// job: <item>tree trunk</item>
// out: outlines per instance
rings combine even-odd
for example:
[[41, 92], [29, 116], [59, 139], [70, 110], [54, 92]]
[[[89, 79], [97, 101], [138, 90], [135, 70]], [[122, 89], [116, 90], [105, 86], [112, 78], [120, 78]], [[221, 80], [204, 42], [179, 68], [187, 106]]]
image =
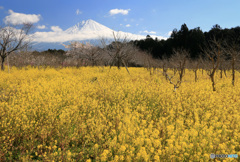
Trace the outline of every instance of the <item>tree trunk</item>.
[[1, 70], [4, 71], [4, 65], [5, 57], [1, 57], [1, 61], [2, 59], [1, 64]]
[[176, 74], [177, 70], [178, 69], [174, 68], [174, 76]]
[[120, 58], [117, 58], [117, 66], [119, 70], [120, 68]]
[[95, 66], [95, 61], [92, 57], [91, 60], [91, 66]]
[[222, 72], [223, 74], [223, 69], [221, 67], [220, 72], [220, 78], [222, 78], [223, 77]]
[[235, 77], [235, 61], [233, 59], [232, 66], [232, 84], [234, 87]]
[[184, 66], [185, 63], [182, 64], [182, 66], [180, 62], [180, 69], [179, 78], [181, 83], [182, 81], [182, 80], [185, 68], [184, 70], [185, 67]]
[[216, 91], [214, 77], [214, 72], [212, 72], [210, 76], [212, 83], [213, 91]]
[[182, 82], [183, 75], [184, 71], [184, 69], [181, 69], [180, 74], [180, 82]]
[[195, 82], [197, 82], [197, 70], [194, 70], [195, 74]]
[[163, 76], [165, 76], [167, 71], [167, 69], [165, 69], [165, 64], [163, 64]]
[[224, 71], [225, 77], [227, 77], [226, 70], [225, 68]]

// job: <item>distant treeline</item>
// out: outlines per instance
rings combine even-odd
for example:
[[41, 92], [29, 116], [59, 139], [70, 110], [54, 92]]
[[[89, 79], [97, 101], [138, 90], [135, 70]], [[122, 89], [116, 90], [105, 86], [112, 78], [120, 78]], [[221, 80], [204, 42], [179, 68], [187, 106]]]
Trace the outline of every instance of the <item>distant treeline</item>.
[[226, 44], [231, 44], [235, 43], [240, 45], [240, 28], [239, 26], [234, 28], [228, 29], [223, 29], [218, 25], [217, 24], [213, 26], [211, 30], [207, 32], [203, 32], [199, 27], [192, 29], [188, 29], [187, 25], [183, 23], [180, 30], [174, 29], [170, 37], [166, 40], [160, 40], [156, 38], [154, 39], [149, 36], [149, 35], [143, 40], [136, 40], [131, 42], [133, 43], [142, 50], [149, 52], [154, 58], [160, 58], [158, 59], [169, 58], [173, 54], [173, 50], [181, 48], [189, 51], [191, 55], [191, 58], [194, 59], [199, 58], [199, 57], [207, 46], [211, 40], [216, 39], [216, 40], [224, 42]]
[[54, 55], [64, 55], [66, 52], [64, 50], [60, 49], [56, 50], [58, 49], [49, 49], [41, 52], [35, 51], [33, 51], [33, 54], [36, 54], [41, 55], [39, 54], [45, 55], [49, 54]]

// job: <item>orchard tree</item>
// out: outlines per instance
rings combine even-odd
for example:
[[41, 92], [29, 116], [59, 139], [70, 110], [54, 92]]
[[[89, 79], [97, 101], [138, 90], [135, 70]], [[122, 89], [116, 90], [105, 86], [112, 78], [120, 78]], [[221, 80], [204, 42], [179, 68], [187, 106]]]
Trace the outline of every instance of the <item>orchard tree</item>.
[[239, 58], [240, 54], [240, 49], [238, 44], [236, 43], [231, 43], [233, 44], [229, 44], [227, 49], [227, 53], [230, 55], [231, 59], [232, 76], [232, 84], [234, 87], [235, 81], [235, 71], [237, 59]]
[[189, 51], [188, 51], [184, 49], [175, 49], [173, 50], [173, 54], [171, 60], [171, 61], [174, 67], [176, 67], [177, 70], [179, 74], [179, 80], [181, 84], [182, 80], [185, 70], [187, 61], [190, 55]]
[[33, 25], [28, 23], [25, 24], [17, 26], [14, 27], [9, 25], [4, 27], [0, 27], [0, 47], [1, 65], [1, 69], [3, 72], [4, 68], [4, 64], [5, 58], [15, 51], [21, 50], [27, 48], [30, 42], [30, 38], [28, 36], [29, 32], [30, 34], [30, 29], [31, 29]]
[[[170, 65], [171, 63], [174, 68], [175, 73], [171, 76], [165, 71], [164, 73], [166, 77], [166, 78], [170, 83], [174, 85], [174, 93], [178, 87], [179, 88], [182, 82], [183, 77], [185, 72], [187, 62], [190, 55], [188, 50], [183, 49], [174, 49], [174, 51], [172, 57], [170, 59]], [[172, 80], [175, 75], [178, 71], [179, 77], [179, 78], [177, 82], [175, 82]]]
[[208, 57], [211, 63], [211, 67], [209, 71], [209, 74], [208, 74], [210, 77], [212, 84], [213, 91], [216, 91], [215, 82], [214, 76], [215, 76], [216, 71], [218, 68], [222, 59], [224, 53], [224, 49], [222, 45], [222, 41], [218, 40], [217, 41], [215, 37], [209, 42], [209, 45], [205, 48], [207, 49], [203, 50], [204, 54]]
[[91, 66], [95, 66], [100, 59], [101, 59], [100, 54], [101, 56], [101, 48], [94, 46], [89, 43], [85, 43], [85, 44], [80, 42], [74, 41], [76, 42], [72, 42], [68, 45], [66, 45], [62, 44], [66, 47], [64, 48], [68, 48], [70, 50], [67, 53], [68, 56], [73, 56], [71, 57], [79, 59], [84, 59], [86, 61], [90, 62]]
[[111, 44], [107, 45], [107, 41], [103, 39], [102, 40], [102, 44], [106, 52], [109, 56], [110, 60], [109, 58], [110, 67], [114, 65], [116, 65], [119, 70], [121, 66], [124, 65], [128, 73], [130, 74], [130, 73], [127, 67], [128, 63], [129, 63], [134, 60], [134, 54], [137, 50], [132, 43], [130, 43], [126, 36], [121, 37], [120, 33], [117, 33], [113, 32], [113, 36], [114, 40]]

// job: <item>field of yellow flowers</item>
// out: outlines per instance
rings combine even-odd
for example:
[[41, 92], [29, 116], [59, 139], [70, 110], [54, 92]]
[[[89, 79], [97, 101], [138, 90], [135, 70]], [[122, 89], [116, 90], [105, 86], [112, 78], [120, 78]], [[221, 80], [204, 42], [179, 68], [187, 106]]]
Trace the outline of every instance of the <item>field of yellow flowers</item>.
[[107, 67], [55, 68], [39, 68], [28, 67], [21, 69], [13, 68], [9, 71], [0, 72], [0, 161], [32, 161], [36, 160], [43, 161], [170, 161], [210, 161], [210, 153], [221, 154], [238, 154], [238, 159], [234, 158], [214, 159], [218, 160], [235, 161], [240, 160], [240, 85], [238, 81], [240, 74], [236, 72], [236, 83], [234, 88], [231, 84], [231, 76], [230, 71], [222, 78], [216, 75], [217, 91], [212, 91], [211, 82], [206, 72], [199, 71], [199, 82], [194, 82], [194, 72], [187, 70], [180, 87], [174, 93], [173, 85], [168, 82], [162, 74], [160, 69], [152, 75], [145, 68], [129, 68], [130, 76], [124, 68], [120, 69]]

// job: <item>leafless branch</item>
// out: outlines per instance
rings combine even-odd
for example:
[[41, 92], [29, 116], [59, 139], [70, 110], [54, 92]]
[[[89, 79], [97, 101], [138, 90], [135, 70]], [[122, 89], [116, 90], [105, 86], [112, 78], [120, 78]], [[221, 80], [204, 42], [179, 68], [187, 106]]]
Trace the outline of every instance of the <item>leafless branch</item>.
[[34, 26], [31, 24], [24, 24], [20, 26], [14, 26], [14, 27], [9, 25], [4, 27], [0, 27], [0, 48], [1, 64], [1, 70], [4, 70], [4, 64], [5, 58], [13, 52], [16, 51], [24, 49], [28, 47], [30, 42], [29, 34], [31, 29]]

